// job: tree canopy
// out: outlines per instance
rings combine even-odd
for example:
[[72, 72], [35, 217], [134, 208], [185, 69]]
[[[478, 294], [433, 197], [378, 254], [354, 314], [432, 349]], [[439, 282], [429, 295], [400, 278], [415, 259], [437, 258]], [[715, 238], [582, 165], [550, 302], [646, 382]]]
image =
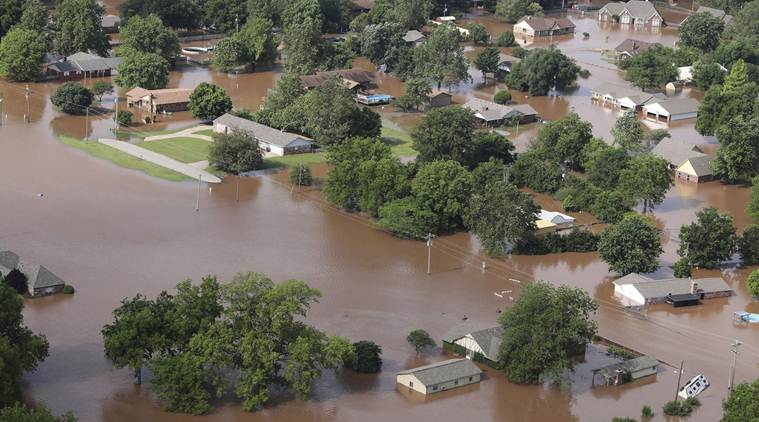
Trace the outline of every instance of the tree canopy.
[[531, 146], [545, 159], [560, 163], [573, 170], [582, 170], [582, 149], [592, 140], [592, 125], [588, 122], [581, 119], [576, 113], [573, 112], [563, 117], [546, 123], [539, 129], [537, 139]]
[[259, 169], [263, 163], [263, 154], [255, 137], [250, 133], [242, 131], [234, 131], [228, 134], [219, 134], [215, 135], [213, 144], [209, 152], [209, 164], [215, 168], [235, 175], [245, 172]]
[[415, 350], [417, 354], [422, 352], [424, 349], [437, 346], [436, 344], [427, 331], [421, 329], [417, 329], [410, 332], [407, 337], [407, 341]]
[[550, 90], [555, 89], [561, 91], [565, 89], [575, 82], [580, 71], [580, 67], [574, 61], [552, 45], [549, 49], [541, 48], [530, 50], [522, 61], [514, 65], [511, 72], [506, 79], [506, 84], [512, 89], [527, 91], [532, 95], [546, 95]]
[[461, 227], [463, 222], [462, 218], [468, 206], [472, 188], [472, 175], [457, 161], [447, 160], [443, 161], [434, 161], [421, 167], [412, 183], [412, 192], [420, 205], [437, 215], [437, 232], [448, 232]]
[[78, 420], [72, 412], [68, 412], [60, 416], [56, 416], [51, 413], [50, 410], [43, 406], [39, 406], [32, 408], [17, 403], [10, 407], [0, 408], [0, 420], [7, 422], [75, 422]]
[[52, 103], [56, 108], [65, 113], [75, 115], [84, 115], [87, 108], [93, 103], [93, 93], [88, 89], [77, 82], [66, 82], [60, 86], [50, 98]]
[[380, 371], [382, 366], [382, 361], [381, 357], [382, 351], [381, 347], [372, 341], [363, 340], [358, 342], [353, 343], [353, 347], [355, 355], [349, 365], [353, 371], [361, 373], [376, 373]]
[[126, 56], [118, 67], [118, 75], [115, 79], [116, 84], [123, 88], [141, 87], [145, 89], [156, 89], [165, 88], [169, 80], [170, 64], [161, 56], [154, 53], [132, 52]]
[[721, 262], [730, 258], [735, 251], [736, 243], [735, 228], [731, 217], [726, 214], [720, 214], [714, 207], [709, 207], [697, 212], [697, 221], [681, 226], [679, 235], [680, 245], [677, 253], [692, 265], [707, 268], [717, 268]]
[[722, 404], [723, 412], [721, 422], [736, 422], [753, 421], [759, 419], [759, 379], [751, 383], [743, 383], [736, 385]]
[[603, 231], [599, 240], [598, 249], [601, 257], [609, 266], [609, 270], [624, 275], [631, 273], [646, 273], [655, 271], [659, 267], [658, 258], [663, 251], [661, 244], [661, 232], [648, 217], [632, 213], [627, 215], [617, 224], [610, 226]]
[[0, 75], [8, 78], [14, 81], [29, 81], [34, 79], [40, 74], [40, 63], [46, 51], [46, 47], [44, 39], [37, 32], [21, 27], [15, 27], [8, 32], [0, 41]]
[[700, 133], [706, 135], [713, 135], [721, 125], [729, 125], [732, 120], [741, 117], [748, 120], [755, 116], [756, 110], [759, 110], [759, 100], [756, 96], [759, 92], [759, 86], [749, 79], [747, 64], [739, 59], [732, 67], [729, 73], [725, 78], [723, 85], [712, 85], [707, 92], [699, 108], [696, 126], [696, 130]]
[[614, 141], [614, 145], [628, 151], [638, 150], [642, 147], [642, 140], [644, 135], [642, 127], [637, 115], [634, 110], [627, 110], [620, 115], [616, 121], [612, 131]]
[[633, 57], [627, 58], [620, 63], [620, 67], [625, 71], [625, 79], [644, 90], [659, 88], [676, 79], [678, 75], [678, 71], [673, 57], [675, 53], [671, 48], [659, 46], [654, 46]]
[[530, 0], [498, 0], [496, 7], [496, 16], [509, 23], [515, 23], [523, 16], [527, 14]]
[[151, 14], [155, 14], [167, 25], [173, 28], [178, 28], [193, 29], [199, 27], [203, 16], [199, 3], [192, 0], [127, 0], [119, 6], [121, 17], [127, 21], [133, 16], [138, 15], [145, 17]]
[[414, 49], [415, 59], [415, 66], [420, 74], [436, 82], [439, 89], [441, 85], [452, 86], [458, 85], [462, 81], [471, 79], [468, 73], [468, 63], [464, 55], [463, 48], [460, 44], [460, 35], [458, 29], [452, 25], [445, 24], [436, 26], [423, 45]]
[[178, 38], [175, 32], [163, 24], [160, 17], [154, 14], [144, 17], [137, 15], [130, 18], [120, 29], [120, 38], [121, 44], [119, 48], [119, 55], [126, 56], [130, 54], [134, 51], [146, 53], [153, 53], [159, 55], [164, 58], [167, 62], [172, 63], [180, 50]]
[[477, 69], [481, 71], [484, 77], [488, 73], [494, 74], [498, 70], [498, 66], [500, 62], [500, 50], [495, 47], [486, 47], [478, 53], [473, 63]]
[[504, 331], [499, 352], [499, 362], [503, 367], [510, 382], [536, 384], [547, 378], [558, 378], [565, 369], [573, 369], [576, 364], [575, 355], [584, 352], [586, 344], [591, 341], [597, 330], [596, 322], [590, 318], [597, 311], [597, 304], [584, 290], [566, 286], [554, 287], [546, 282], [541, 281], [525, 285], [516, 303], [505, 311], [498, 319]]
[[471, 145], [475, 122], [472, 112], [468, 109], [461, 107], [444, 107], [431, 110], [414, 129], [411, 135], [413, 142], [413, 148], [419, 152], [417, 158], [418, 162], [430, 162], [436, 160], [454, 160], [464, 164], [466, 150]]
[[285, 65], [287, 71], [299, 74], [308, 74], [315, 70], [319, 65], [321, 51], [323, 42], [321, 39], [323, 18], [318, 0], [296, 0], [289, 3], [284, 12], [283, 18], [284, 40], [286, 58]]
[[69, 55], [79, 52], [85, 52], [91, 50], [102, 56], [106, 56], [110, 47], [108, 36], [103, 31], [101, 25], [102, 18], [106, 9], [94, 0], [62, 0], [58, 6], [54, 16], [55, 38], [55, 47], [57, 52], [63, 55]]
[[661, 204], [665, 197], [668, 190], [673, 184], [671, 172], [669, 168], [669, 162], [651, 153], [647, 153], [638, 155], [629, 160], [628, 166], [621, 172], [619, 177], [621, 189], [635, 200], [643, 200], [643, 212], [653, 211], [654, 206]]
[[731, 120], [729, 124], [722, 125], [717, 129], [716, 134], [720, 144], [716, 158], [712, 164], [715, 174], [729, 182], [746, 182], [759, 174], [759, 116], [755, 115], [749, 119], [739, 116]]
[[228, 112], [232, 109], [232, 102], [225, 90], [217, 85], [205, 82], [201, 82], [191, 93], [188, 108], [191, 112], [193, 117], [205, 121], [211, 121]]
[[707, 52], [714, 50], [719, 45], [721, 36], [725, 26], [723, 20], [706, 12], [702, 12], [690, 16], [678, 27], [679, 45], [683, 46], [696, 48], [702, 51]]

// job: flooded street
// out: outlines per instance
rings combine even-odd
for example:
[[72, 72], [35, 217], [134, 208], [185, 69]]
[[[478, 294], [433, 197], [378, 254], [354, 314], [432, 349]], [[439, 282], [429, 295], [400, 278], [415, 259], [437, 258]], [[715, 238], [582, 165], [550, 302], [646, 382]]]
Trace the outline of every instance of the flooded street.
[[[292, 191], [285, 174], [241, 179], [239, 204], [235, 202], [234, 181], [200, 189], [200, 212], [195, 212], [196, 184], [167, 182], [116, 166], [59, 143], [56, 135], [111, 137], [109, 116], [64, 116], [54, 111], [48, 99], [56, 84], [30, 84], [29, 111], [31, 124], [22, 122], [27, 108], [22, 86], [0, 82], [6, 116], [0, 134], [0, 249], [10, 249], [49, 268], [76, 288], [78, 293], [25, 301], [25, 319], [30, 328], [49, 337], [51, 356], [27, 378], [27, 396], [60, 412], [73, 409], [83, 421], [227, 421], [238, 420], [317, 421], [459, 420], [538, 421], [606, 421], [615, 416], [638, 417], [643, 404], [651, 405], [661, 421], [661, 405], [673, 398], [677, 379], [670, 366], [662, 365], [655, 380], [645, 379], [620, 387], [590, 389], [589, 370], [605, 364], [605, 357], [590, 353], [589, 362], [580, 366], [571, 387], [518, 386], [506, 382], [502, 375], [490, 369], [480, 385], [447, 392], [425, 401], [395, 391], [395, 371], [441, 359], [439, 347], [421, 361], [404, 339], [410, 330], [424, 327], [436, 340], [465, 316], [471, 321], [493, 322], [512, 301], [492, 294], [509, 288], [517, 298], [521, 283], [542, 279], [584, 288], [599, 300], [599, 335], [675, 366], [685, 359], [684, 380], [703, 372], [712, 383], [690, 421], [716, 421], [721, 414], [720, 403], [726, 392], [732, 338], [743, 340], [735, 380], [752, 380], [759, 376], [759, 327], [732, 325], [733, 311], [759, 312], [759, 302], [752, 302], [744, 283], [750, 269], [722, 273], [737, 295], [690, 308], [651, 307], [643, 314], [621, 309], [613, 296], [612, 277], [596, 253], [512, 257], [498, 261], [482, 257], [476, 239], [464, 232], [434, 240], [431, 275], [425, 275], [427, 250], [422, 242], [399, 240], [375, 228], [367, 219], [334, 209], [316, 190]], [[300, 279], [321, 290], [323, 297], [309, 312], [309, 321], [327, 333], [374, 341], [382, 346], [384, 365], [380, 375], [324, 374], [309, 401], [281, 398], [259, 412], [247, 413], [233, 402], [224, 401], [212, 415], [197, 417], [162, 412], [148, 386], [134, 387], [128, 370], [115, 370], [104, 358], [100, 331], [121, 299], [141, 292], [151, 297], [185, 279], [216, 273], [222, 281], [239, 271], [263, 271], [275, 280]], [[531, 104], [545, 120], [558, 118], [572, 110], [593, 123], [595, 134], [608, 140], [617, 112], [590, 103], [590, 89], [604, 81], [621, 82], [621, 75], [596, 49], [613, 48], [627, 36], [672, 46], [677, 31], [666, 27], [657, 33], [599, 29], [596, 20], [572, 16], [578, 35], [555, 43], [593, 73], [590, 78], [578, 80], [579, 87], [555, 97], [514, 98]], [[751, 190], [714, 182], [698, 185], [678, 181], [654, 214], [666, 234], [664, 263], [675, 262], [679, 225], [693, 221], [698, 210], [711, 205], [731, 214], [740, 231], [751, 222], [745, 208]], [[279, 75], [279, 70], [232, 76], [185, 65], [173, 73], [170, 87], [193, 87], [206, 80], [226, 88], [237, 108], [256, 109]], [[457, 104], [470, 95], [489, 99], [495, 91], [493, 86], [477, 89], [482, 83], [480, 72], [472, 71], [474, 80], [455, 91]], [[692, 120], [669, 127], [673, 138], [702, 146], [714, 142], [695, 133]], [[191, 125], [189, 113], [177, 113], [154, 125], [138, 126], [143, 131]], [[397, 114], [388, 107], [382, 115], [407, 129], [414, 125], [422, 114]], [[398, 96], [403, 88], [391, 76], [381, 76], [380, 90]], [[522, 150], [539, 125], [521, 128], [515, 143]], [[487, 29], [497, 35], [500, 23], [493, 21]], [[581, 40], [584, 30], [592, 34], [589, 40]], [[686, 91], [678, 95], [700, 95]]]

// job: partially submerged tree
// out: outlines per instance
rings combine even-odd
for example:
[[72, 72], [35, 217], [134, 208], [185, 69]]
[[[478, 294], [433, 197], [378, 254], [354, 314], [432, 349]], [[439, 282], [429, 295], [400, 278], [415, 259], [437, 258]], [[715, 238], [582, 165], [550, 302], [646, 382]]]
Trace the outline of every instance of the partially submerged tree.
[[421, 353], [424, 349], [434, 347], [437, 345], [426, 330], [421, 329], [417, 329], [410, 332], [406, 338], [408, 343], [414, 348], [417, 354]]
[[242, 131], [234, 131], [227, 134], [219, 134], [215, 135], [214, 142], [209, 152], [209, 164], [215, 168], [236, 175], [245, 172], [255, 170], [260, 168], [263, 162], [263, 155], [256, 138], [250, 133]]
[[431, 79], [436, 82], [439, 89], [443, 84], [451, 87], [471, 78], [468, 73], [468, 64], [463, 49], [460, 45], [460, 35], [458, 29], [451, 24], [438, 25], [428, 37], [426, 43], [414, 50], [415, 58], [415, 66], [420, 74]]
[[560, 91], [564, 90], [576, 81], [580, 68], [574, 60], [565, 55], [558, 49], [553, 46], [547, 49], [541, 48], [531, 50], [522, 61], [514, 65], [510, 74], [506, 79], [506, 83], [510, 88], [528, 92], [532, 95], [545, 95], [553, 89]]
[[674, 51], [668, 47], [654, 46], [633, 57], [626, 59], [620, 63], [620, 67], [625, 71], [625, 79], [644, 90], [649, 89], [654, 89], [662, 87], [667, 83], [675, 80], [678, 75], [678, 71], [673, 59]]
[[427, 113], [411, 134], [414, 149], [418, 151], [417, 162], [429, 162], [437, 160], [453, 160], [463, 163], [465, 151], [471, 145], [475, 122], [471, 110], [461, 107], [444, 107], [434, 109]]
[[496, 7], [496, 16], [509, 23], [515, 23], [523, 16], [527, 14], [530, 0], [498, 0]]
[[598, 246], [600, 256], [609, 266], [609, 270], [624, 275], [631, 273], [646, 273], [655, 271], [659, 267], [658, 258], [663, 251], [661, 244], [661, 232], [648, 217], [637, 214], [628, 214], [620, 222], [605, 229], [601, 235]]
[[180, 50], [179, 41], [175, 32], [163, 24], [162, 20], [156, 14], [151, 14], [144, 18], [138, 15], [130, 18], [119, 30], [121, 44], [118, 51], [120, 56], [127, 56], [133, 52], [154, 53], [164, 58], [168, 62], [172, 64]]
[[98, 97], [98, 102], [102, 102], [103, 95], [113, 93], [114, 89], [113, 85], [106, 81], [102, 80], [98, 80], [93, 83], [92, 88], [92, 93]]
[[353, 347], [355, 355], [351, 361], [346, 363], [353, 371], [363, 373], [376, 373], [380, 371], [382, 366], [382, 360], [381, 358], [382, 350], [380, 346], [371, 341], [365, 340], [353, 343]]
[[614, 139], [614, 145], [628, 151], [632, 151], [641, 149], [644, 135], [642, 127], [637, 115], [634, 110], [628, 110], [620, 115], [611, 131]]
[[500, 50], [495, 47], [487, 47], [479, 52], [474, 61], [474, 66], [483, 73], [484, 78], [488, 73], [493, 74], [497, 71], [500, 60], [499, 56]]
[[751, 421], [759, 419], [759, 378], [751, 383], [741, 383], [734, 387], [722, 404], [723, 412], [721, 422], [738, 422]]
[[232, 102], [225, 90], [217, 85], [205, 82], [201, 82], [191, 93], [188, 108], [191, 112], [193, 117], [205, 121], [211, 121], [228, 112], [232, 109]]
[[321, 38], [323, 18], [318, 0], [297, 0], [289, 3], [284, 12], [283, 18], [284, 42], [286, 58], [285, 65], [287, 71], [299, 74], [307, 74], [315, 70], [319, 64], [319, 57], [323, 42]]
[[93, 93], [88, 89], [77, 82], [66, 82], [60, 86], [50, 98], [53, 105], [59, 110], [65, 113], [75, 115], [85, 115], [87, 108], [93, 103]]
[[685, 258], [693, 265], [705, 268], [716, 268], [724, 261], [730, 258], [735, 251], [736, 236], [732, 218], [726, 214], [720, 214], [714, 207], [709, 207], [697, 212], [697, 221], [681, 226], [679, 235], [680, 243], [678, 253], [681, 257]]
[[116, 84], [123, 88], [141, 87], [145, 89], [158, 89], [165, 88], [169, 80], [170, 64], [161, 56], [155, 53], [133, 52], [126, 56], [118, 67], [118, 75], [115, 79]]
[[629, 195], [630, 198], [643, 201], [643, 213], [652, 212], [654, 207], [662, 203], [668, 190], [673, 184], [671, 172], [667, 161], [650, 153], [646, 153], [634, 157], [630, 160], [627, 167], [621, 172], [619, 177], [621, 190]]

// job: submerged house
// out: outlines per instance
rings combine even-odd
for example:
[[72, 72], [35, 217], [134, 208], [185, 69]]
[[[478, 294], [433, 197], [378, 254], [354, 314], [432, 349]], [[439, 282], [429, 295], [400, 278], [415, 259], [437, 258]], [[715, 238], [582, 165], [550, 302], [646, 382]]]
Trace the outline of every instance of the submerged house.
[[12, 271], [17, 268], [20, 260], [19, 256], [15, 252], [4, 250], [6, 251], [0, 251], [0, 276], [6, 276]]
[[592, 100], [597, 102], [604, 106], [608, 106], [614, 108], [619, 108], [623, 110], [640, 110], [644, 106], [648, 104], [666, 99], [665, 95], [658, 93], [647, 93], [635, 87], [622, 85], [606, 82], [604, 82], [591, 90], [591, 96]]
[[188, 109], [191, 94], [193, 90], [189, 89], [176, 88], [149, 90], [140, 87], [136, 87], [126, 93], [127, 107], [137, 107], [153, 113], [168, 112], [175, 112], [184, 111]]
[[700, 103], [696, 100], [692, 98], [676, 98], [647, 103], [642, 107], [645, 118], [663, 122], [668, 122], [687, 119], [696, 118], [698, 114]]
[[27, 277], [28, 289], [31, 296], [42, 296], [62, 292], [66, 284], [63, 280], [43, 266], [22, 261], [19, 262], [17, 269]]
[[558, 212], [552, 211], [542, 210], [538, 214], [538, 218], [541, 220], [547, 221], [555, 225], [557, 229], [562, 229], [571, 228], [574, 224], [576, 220], [575, 218], [565, 214]]
[[659, 364], [658, 360], [650, 356], [646, 355], [593, 370], [592, 386], [596, 386], [596, 381], [597, 375], [601, 375], [604, 385], [617, 385], [636, 380], [648, 376], [656, 374]]
[[669, 162], [670, 166], [670, 169], [676, 169], [685, 162], [692, 158], [706, 156], [698, 146], [686, 144], [685, 142], [671, 138], [665, 138], [656, 145], [651, 151], [655, 155]]
[[633, 24], [637, 26], [647, 25], [653, 27], [659, 27], [663, 24], [663, 19], [654, 6], [653, 2], [638, 0], [631, 0], [626, 3], [617, 3], [611, 2], [602, 7], [598, 12], [598, 20], [602, 22], [612, 22], [624, 24]]
[[529, 39], [540, 37], [558, 36], [560, 35], [571, 34], [575, 32], [575, 24], [569, 19], [564, 17], [556, 18], [537, 16], [528, 16], [521, 17], [513, 27], [513, 32], [516, 38]]
[[88, 78], [113, 76], [117, 74], [116, 69], [122, 63], [122, 58], [118, 57], [104, 57], [84, 52], [79, 52], [69, 56], [56, 58], [58, 60], [46, 60], [43, 65], [43, 70], [46, 76], [50, 78], [67, 81]]
[[659, 280], [655, 280], [636, 273], [631, 273], [614, 281], [614, 295], [626, 306], [642, 306], [665, 303], [673, 298], [680, 299], [678, 295], [694, 295], [699, 300], [720, 297], [726, 297], [734, 294], [733, 290], [729, 287], [721, 277], [715, 277], [694, 279], [690, 278], [674, 278]]
[[492, 102], [475, 98], [470, 98], [463, 106], [473, 111], [475, 117], [485, 126], [492, 127], [514, 122], [525, 123], [530, 123], [537, 120], [537, 113], [529, 104], [522, 104], [502, 105]]
[[344, 85], [352, 91], [356, 92], [372, 88], [373, 78], [373, 73], [362, 69], [355, 68], [349, 69], [318, 72], [313, 75], [304, 75], [299, 77], [308, 91], [319, 86], [331, 78], [336, 76], [342, 79]]
[[426, 95], [424, 105], [426, 109], [446, 106], [451, 105], [452, 101], [452, 94], [433, 88], [430, 93]]
[[619, 62], [625, 59], [636, 56], [649, 49], [655, 46], [662, 46], [658, 43], [651, 43], [634, 39], [626, 39], [614, 48], [614, 56], [615, 62]]
[[464, 386], [479, 383], [481, 379], [482, 372], [471, 360], [463, 358], [457, 358], [431, 364], [404, 371], [398, 372], [396, 376], [396, 383], [401, 386], [405, 387], [426, 395]]
[[714, 179], [712, 168], [713, 156], [705, 155], [692, 157], [676, 168], [675, 173], [676, 177], [688, 181], [699, 183], [709, 181]]
[[481, 324], [472, 323], [460, 325], [452, 329], [442, 337], [442, 341], [444, 350], [466, 356], [476, 361], [485, 363], [492, 367], [498, 367], [498, 356], [503, 334], [503, 328], [500, 326], [485, 326]]
[[293, 154], [311, 152], [315, 143], [309, 138], [296, 134], [283, 131], [246, 119], [235, 116], [227, 113], [219, 117], [213, 121], [213, 130], [217, 133], [228, 133], [231, 131], [242, 131], [250, 133], [258, 142], [260, 147], [263, 151], [272, 155], [281, 156]]

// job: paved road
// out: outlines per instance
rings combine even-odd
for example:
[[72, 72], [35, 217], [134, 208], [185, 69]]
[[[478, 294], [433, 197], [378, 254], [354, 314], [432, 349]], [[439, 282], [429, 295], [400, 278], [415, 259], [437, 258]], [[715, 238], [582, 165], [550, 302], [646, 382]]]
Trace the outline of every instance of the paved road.
[[101, 139], [97, 142], [112, 147], [131, 155], [185, 175], [189, 177], [210, 183], [220, 183], [221, 179], [205, 170], [194, 167], [192, 165], [180, 162], [165, 156], [130, 143], [111, 139]]
[[193, 138], [210, 142], [213, 142], [213, 138], [209, 136], [205, 135], [196, 134], [195, 132], [206, 130], [210, 129], [212, 127], [201, 125], [181, 130], [182, 131], [167, 134], [157, 135], [146, 137], [145, 136], [144, 141], [151, 141], [181, 137]]

